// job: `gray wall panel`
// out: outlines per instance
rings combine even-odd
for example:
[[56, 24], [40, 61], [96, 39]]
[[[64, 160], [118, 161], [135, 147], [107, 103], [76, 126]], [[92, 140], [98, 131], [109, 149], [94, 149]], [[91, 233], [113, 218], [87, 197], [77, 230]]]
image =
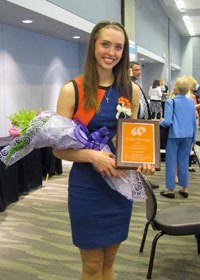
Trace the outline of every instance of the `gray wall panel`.
[[136, 36], [135, 36], [137, 44], [142, 47], [162, 57], [164, 53], [167, 54], [167, 47], [168, 25], [168, 21], [167, 17], [158, 1], [140, 0], [136, 0], [136, 21], [135, 25], [136, 29]]
[[35, 108], [40, 107], [41, 103], [41, 67], [40, 36], [39, 34], [28, 32], [24, 30], [7, 26], [5, 24], [4, 35], [4, 62], [5, 66], [4, 70], [5, 74], [5, 99], [6, 97], [5, 108], [6, 114], [11, 114], [13, 110], [17, 110], [21, 108], [28, 108], [26, 107]]
[[68, 11], [89, 21], [93, 23], [97, 23], [98, 21], [105, 20], [109, 20], [121, 22], [121, 0], [100, 0], [102, 1], [96, 0], [75, 0], [71, 1], [61, 0], [50, 0], [52, 1], [48, 1]]
[[187, 37], [183, 37], [182, 40], [182, 54], [181, 75], [192, 75], [193, 73], [193, 47], [191, 38]]
[[0, 79], [0, 93], [1, 97], [0, 114], [0, 126], [1, 136], [7, 136], [11, 125], [9, 120], [5, 117], [20, 109], [47, 109], [55, 111], [58, 96], [61, 86], [68, 80], [80, 73], [80, 65], [82, 66], [83, 57], [80, 58], [78, 50], [83, 48], [77, 44], [72, 43], [42, 35], [37, 33], [31, 32], [5, 25], [0, 25], [0, 71], [1, 77], [5, 77], [4, 79]]
[[192, 37], [193, 49], [193, 74], [194, 78], [198, 81], [199, 84], [200, 82], [200, 37], [194, 37], [193, 39]]
[[46, 109], [50, 108], [56, 112], [56, 105], [58, 96], [60, 89], [60, 85], [69, 80], [80, 73], [79, 68], [79, 54], [78, 56], [79, 49], [78, 45], [64, 41], [54, 39], [54, 38], [42, 36], [41, 40], [42, 66], [42, 100], [43, 108]]
[[172, 23], [170, 25], [170, 40], [171, 58], [171, 62], [176, 64], [180, 66], [181, 64], [181, 58], [182, 50], [181, 41], [181, 37], [180, 35]]

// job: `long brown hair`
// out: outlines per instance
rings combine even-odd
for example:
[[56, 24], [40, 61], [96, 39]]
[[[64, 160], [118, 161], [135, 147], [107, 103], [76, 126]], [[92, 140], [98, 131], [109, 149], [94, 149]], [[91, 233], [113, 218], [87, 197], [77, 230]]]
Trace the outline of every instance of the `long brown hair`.
[[125, 38], [125, 42], [123, 51], [121, 59], [117, 65], [113, 68], [113, 72], [115, 77], [115, 86], [119, 93], [124, 96], [131, 100], [130, 89], [130, 85], [129, 62], [129, 40], [126, 32], [124, 28], [120, 23], [107, 21], [101, 21], [94, 27], [91, 33], [87, 54], [85, 66], [83, 74], [83, 86], [85, 94], [84, 102], [84, 106], [86, 110], [93, 108], [98, 112], [99, 106], [97, 96], [97, 92], [99, 84], [99, 78], [96, 65], [95, 50], [95, 44], [100, 32], [104, 28], [112, 28], [116, 30], [119, 30], [123, 32]]

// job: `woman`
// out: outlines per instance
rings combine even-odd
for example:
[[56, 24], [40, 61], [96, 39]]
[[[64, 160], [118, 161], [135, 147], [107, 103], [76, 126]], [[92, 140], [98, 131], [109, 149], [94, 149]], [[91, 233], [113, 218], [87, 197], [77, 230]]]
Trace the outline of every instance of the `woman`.
[[[194, 94], [196, 87], [197, 81], [191, 76], [185, 76], [188, 81], [189, 85], [189, 89], [187, 95], [186, 95], [187, 97], [192, 99], [194, 101], [196, 110], [196, 120], [198, 117], [198, 113], [200, 106], [200, 104], [197, 104], [197, 100], [195, 94]], [[195, 157], [192, 155], [190, 155], [189, 162], [189, 170], [190, 172], [194, 172], [197, 171], [193, 168], [192, 167], [192, 159]]]
[[196, 122], [195, 105], [192, 99], [186, 97], [188, 90], [189, 86], [188, 81], [186, 77], [181, 77], [176, 79], [173, 91], [175, 95], [174, 100], [174, 107], [173, 104], [173, 100], [167, 100], [165, 104], [165, 119], [161, 122], [160, 126], [166, 127], [170, 126], [168, 138], [166, 148], [166, 191], [161, 191], [161, 195], [168, 198], [175, 198], [175, 182], [176, 170], [177, 168], [178, 179], [178, 183], [182, 188], [178, 193], [185, 198], [189, 197], [188, 196], [188, 167], [190, 152], [193, 143], [195, 145], [196, 129]]
[[[62, 87], [58, 101], [57, 110], [59, 114], [69, 118], [78, 118], [86, 125], [89, 131], [94, 131], [103, 126], [107, 126], [110, 132], [108, 144], [112, 152], [99, 151], [86, 149], [80, 150], [55, 150], [54, 155], [59, 158], [74, 162], [69, 178], [69, 192], [68, 201], [72, 232], [73, 243], [79, 248], [82, 261], [82, 280], [113, 280], [113, 275], [112, 266], [118, 249], [121, 242], [127, 238], [132, 208], [132, 202], [128, 200], [108, 186], [102, 176], [118, 176], [114, 168], [115, 166], [114, 154], [115, 149], [112, 140], [115, 135], [116, 129], [116, 109], [118, 97], [123, 96], [130, 100], [132, 109], [132, 117], [136, 119], [138, 111], [140, 91], [138, 87], [130, 82], [129, 71], [129, 40], [122, 24], [105, 21], [97, 24], [92, 31], [89, 44], [86, 62], [83, 75], [66, 84]], [[138, 170], [149, 173], [153, 173], [154, 169], [147, 169], [145, 165]]]
[[161, 103], [162, 91], [160, 85], [160, 81], [158, 80], [154, 80], [152, 86], [150, 86], [148, 96], [149, 94], [150, 101], [150, 105], [151, 115], [152, 119], [160, 119], [162, 115], [162, 108]]
[[162, 93], [161, 101], [162, 111], [162, 116], [164, 119], [164, 108], [165, 102], [168, 98], [168, 87], [165, 83], [164, 79], [162, 77], [160, 80], [160, 85]]

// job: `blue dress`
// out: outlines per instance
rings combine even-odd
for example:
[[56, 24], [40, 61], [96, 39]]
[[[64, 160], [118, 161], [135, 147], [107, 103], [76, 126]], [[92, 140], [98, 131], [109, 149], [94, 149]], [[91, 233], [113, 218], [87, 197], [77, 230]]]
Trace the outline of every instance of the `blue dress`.
[[[88, 163], [73, 163], [73, 165], [69, 175], [68, 202], [72, 233], [73, 244], [82, 249], [92, 249], [106, 247], [120, 242], [126, 239], [128, 235], [129, 226], [132, 210], [132, 202], [127, 199], [116, 191], [111, 189], [99, 173], [94, 170], [92, 164]], [[109, 134], [110, 139], [108, 144], [110, 148], [114, 153], [114, 147], [111, 140], [115, 134], [116, 128], [116, 108], [119, 95], [113, 87], [109, 89], [107, 86], [104, 97], [101, 103], [100, 112], [95, 114], [88, 125], [89, 132], [91, 132], [105, 126], [109, 129], [110, 135]], [[109, 103], [107, 103], [106, 98], [107, 94], [109, 94]]]

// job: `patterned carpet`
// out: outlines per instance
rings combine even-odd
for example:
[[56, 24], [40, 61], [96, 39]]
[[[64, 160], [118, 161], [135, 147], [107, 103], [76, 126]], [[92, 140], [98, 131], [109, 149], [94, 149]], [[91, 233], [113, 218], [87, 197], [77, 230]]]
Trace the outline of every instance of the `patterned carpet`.
[[[67, 179], [70, 167], [70, 164], [64, 164], [64, 174], [57, 176], [53, 176], [47, 181], [43, 181], [43, 187], [30, 193], [25, 196], [21, 196], [19, 201], [8, 206], [6, 210], [0, 213], [0, 280], [80, 280], [81, 267], [78, 249], [72, 245], [69, 219], [67, 207]], [[158, 242], [152, 279], [159, 280], [174, 280], [178, 279], [187, 280], [196, 280], [200, 279], [200, 256], [197, 255], [196, 241], [193, 236], [177, 237], [164, 236]], [[145, 202], [136, 202], [134, 208], [130, 229], [129, 237], [121, 246], [116, 260], [115, 271], [115, 280], [145, 280], [146, 276], [151, 243], [155, 233], [150, 227], [143, 255], [139, 253], [139, 249], [145, 220]], [[177, 194], [176, 199], [172, 200], [161, 197], [159, 193], [164, 187], [164, 177], [165, 163], [162, 161], [162, 170], [154, 175], [151, 180], [160, 183], [160, 188], [155, 191], [158, 201], [158, 206], [160, 209], [171, 205], [175, 206], [180, 204], [189, 203], [194, 204], [200, 207], [200, 170], [196, 163], [193, 167], [196, 169], [196, 173], [190, 173], [190, 194], [188, 199], [184, 199]]]

